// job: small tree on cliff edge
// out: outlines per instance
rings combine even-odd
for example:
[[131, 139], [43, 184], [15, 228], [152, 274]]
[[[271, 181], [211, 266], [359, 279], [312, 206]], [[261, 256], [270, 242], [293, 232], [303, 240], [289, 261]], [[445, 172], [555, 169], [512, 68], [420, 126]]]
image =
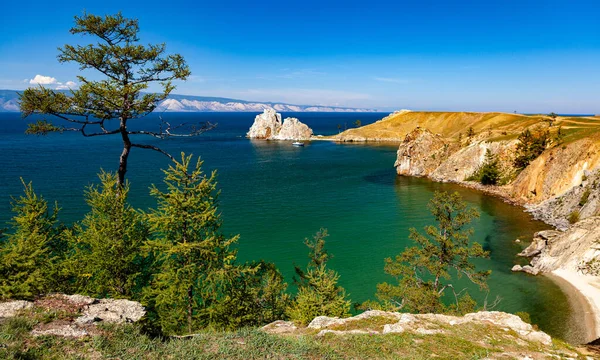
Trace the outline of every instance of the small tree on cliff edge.
[[295, 280], [298, 286], [298, 293], [296, 297], [288, 310], [289, 318], [302, 324], [306, 324], [318, 316], [347, 317], [349, 314], [351, 303], [347, 298], [345, 290], [338, 284], [339, 276], [334, 270], [327, 268], [326, 264], [331, 257], [325, 249], [325, 239], [328, 235], [326, 229], [322, 229], [311, 239], [305, 239], [305, 244], [309, 249], [309, 255], [310, 261], [305, 272], [297, 266], [295, 267], [296, 275], [300, 278]]
[[246, 271], [252, 272], [256, 269], [243, 268], [235, 265], [237, 250], [230, 248], [238, 241], [238, 236], [227, 238], [220, 232], [221, 220], [217, 207], [216, 174], [206, 175], [201, 169], [202, 163], [199, 159], [194, 168], [189, 170], [191, 158], [182, 154], [182, 159], [165, 170], [165, 183], [167, 187], [165, 193], [154, 186], [150, 192], [158, 201], [158, 208], [148, 213], [148, 221], [155, 238], [147, 242], [146, 247], [156, 258], [155, 270], [150, 286], [145, 290], [150, 308], [154, 309], [163, 332], [167, 334], [190, 333], [196, 329], [208, 326], [223, 327], [222, 319], [223, 304], [228, 301], [232, 283]]
[[32, 299], [39, 295], [55, 290], [56, 271], [54, 261], [54, 250], [57, 244], [60, 229], [55, 226], [58, 210], [56, 206], [53, 211], [49, 211], [48, 204], [43, 198], [36, 195], [31, 184], [24, 183], [24, 195], [18, 198], [13, 199], [12, 208], [14, 215], [12, 219], [12, 229], [0, 243], [0, 299]]
[[[385, 259], [385, 272], [398, 280], [397, 284], [382, 283], [377, 285], [377, 297], [384, 302], [386, 308], [422, 313], [438, 313], [442, 312], [463, 313], [474, 310], [475, 304], [465, 290], [458, 290], [452, 281], [452, 273], [458, 277], [465, 276], [482, 289], [487, 288], [486, 281], [491, 271], [477, 271], [470, 259], [487, 257], [488, 253], [477, 243], [469, 244], [469, 238], [473, 232], [473, 228], [466, 228], [479, 214], [475, 209], [469, 208], [457, 193], [436, 192], [429, 204], [429, 208], [438, 225], [425, 227], [426, 236], [412, 228], [409, 237], [418, 245], [407, 249], [393, 259], [389, 258]], [[452, 304], [448, 307], [442, 301], [446, 292], [451, 292]]]
[[[46, 134], [50, 132], [76, 131], [87, 137], [113, 135], [121, 135], [123, 147], [119, 162], [118, 175], [118, 185], [123, 186], [130, 152], [132, 147], [155, 150], [162, 153], [174, 160], [169, 154], [154, 145], [138, 143], [134, 138], [140, 134], [160, 138], [175, 136], [192, 136], [200, 134], [210, 128], [210, 124], [189, 125], [185, 134], [172, 133], [176, 129], [184, 125], [173, 127], [167, 122], [163, 122], [158, 131], [128, 130], [129, 120], [142, 118], [153, 111], [159, 103], [166, 98], [174, 88], [172, 80], [186, 80], [191, 71], [180, 54], [165, 55], [165, 44], [151, 45], [145, 46], [140, 44], [138, 36], [139, 28], [137, 20], [125, 18], [119, 13], [102, 17], [88, 14], [75, 18], [75, 26], [69, 31], [73, 34], [91, 35], [98, 38], [98, 43], [81, 46], [66, 45], [59, 49], [58, 61], [62, 63], [73, 62], [80, 64], [80, 70], [91, 69], [98, 71], [105, 79], [94, 81], [82, 76], [77, 77], [81, 85], [78, 90], [71, 90], [70, 95], [42, 87], [26, 89], [20, 96], [20, 109], [24, 118], [33, 114], [42, 114], [51, 115], [64, 125], [56, 125], [45, 120], [30, 124], [26, 132], [30, 134]], [[163, 90], [159, 93], [141, 93], [155, 82]]]

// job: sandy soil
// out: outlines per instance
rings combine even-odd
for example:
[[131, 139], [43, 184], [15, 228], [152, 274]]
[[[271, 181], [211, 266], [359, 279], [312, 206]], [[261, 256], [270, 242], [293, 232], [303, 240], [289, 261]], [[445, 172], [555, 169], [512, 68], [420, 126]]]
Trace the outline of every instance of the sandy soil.
[[600, 277], [592, 276], [586, 276], [573, 271], [559, 269], [553, 271], [549, 276], [558, 284], [565, 293], [574, 309], [574, 321], [580, 322], [585, 322], [586, 334], [571, 334], [575, 338], [581, 338], [578, 342], [585, 343], [592, 341], [600, 337]]

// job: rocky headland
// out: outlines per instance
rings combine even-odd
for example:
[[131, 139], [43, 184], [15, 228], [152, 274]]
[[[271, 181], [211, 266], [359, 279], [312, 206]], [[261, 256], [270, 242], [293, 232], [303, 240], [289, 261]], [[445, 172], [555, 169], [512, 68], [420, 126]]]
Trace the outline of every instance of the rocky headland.
[[[516, 114], [485, 113], [416, 112], [403, 110], [392, 114], [377, 122], [360, 128], [349, 130], [332, 138], [336, 141], [386, 141], [399, 143], [395, 165], [398, 175], [427, 177], [435, 181], [456, 183], [498, 196], [511, 203], [522, 206], [536, 218], [552, 225], [557, 229], [535, 234], [533, 241], [520, 255], [531, 258], [530, 264], [525, 266], [517, 265], [512, 270], [526, 272], [532, 275], [553, 274], [569, 282], [589, 304], [595, 323], [591, 325], [587, 341], [600, 337], [600, 119], [589, 117], [552, 117], [541, 115], [528, 116]], [[548, 137], [545, 149], [523, 169], [516, 168], [515, 163], [519, 135], [526, 130], [534, 134], [546, 133]], [[471, 179], [473, 174], [484, 165], [488, 152], [496, 159], [500, 177], [498, 185], [482, 185]]]
[[263, 113], [256, 116], [254, 121], [246, 136], [252, 139], [277, 140], [310, 140], [313, 134], [313, 130], [305, 124], [301, 122], [296, 118], [288, 117], [282, 121], [282, 116], [273, 109], [268, 107]]

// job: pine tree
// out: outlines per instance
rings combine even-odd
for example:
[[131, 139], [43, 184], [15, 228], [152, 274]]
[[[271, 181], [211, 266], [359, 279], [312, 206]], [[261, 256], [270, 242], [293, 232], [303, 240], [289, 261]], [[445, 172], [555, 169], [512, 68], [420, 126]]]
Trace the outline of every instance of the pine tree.
[[53, 254], [53, 246], [58, 240], [59, 231], [56, 226], [58, 210], [56, 206], [52, 212], [49, 211], [47, 202], [35, 193], [31, 183], [26, 184], [22, 179], [24, 187], [24, 195], [18, 198], [13, 198], [12, 210], [15, 214], [12, 220], [12, 229], [2, 241], [0, 251], [0, 299], [31, 299], [48, 292], [53, 288], [53, 274], [55, 270]]
[[173, 159], [169, 153], [154, 145], [145, 143], [138, 138], [147, 136], [162, 138], [199, 135], [212, 128], [211, 124], [200, 124], [185, 126], [187, 130], [182, 132], [184, 124], [162, 123], [159, 131], [129, 129], [131, 121], [141, 119], [154, 111], [161, 101], [165, 100], [175, 88], [173, 81], [187, 79], [191, 73], [183, 57], [178, 54], [166, 54], [166, 44], [142, 44], [138, 36], [140, 31], [138, 20], [126, 18], [120, 13], [114, 15], [98, 16], [86, 13], [75, 17], [75, 25], [70, 29], [71, 34], [88, 36], [96, 40], [86, 45], [66, 45], [59, 49], [58, 61], [62, 63], [75, 63], [82, 70], [96, 70], [95, 76], [90, 77], [78, 76], [79, 89], [73, 88], [67, 93], [42, 87], [26, 89], [20, 96], [20, 109], [24, 117], [40, 113], [59, 122], [55, 124], [46, 120], [30, 123], [26, 134], [45, 134], [53, 132], [76, 131], [85, 137], [108, 136], [118, 136], [122, 142], [122, 151], [119, 157], [118, 180], [120, 186], [124, 185], [131, 148], [155, 150]]
[[[436, 192], [429, 204], [429, 208], [438, 225], [425, 227], [426, 235], [420, 234], [414, 228], [410, 230], [410, 237], [417, 245], [406, 249], [394, 259], [390, 258], [385, 259], [385, 272], [398, 280], [397, 284], [382, 283], [377, 285], [377, 298], [384, 302], [385, 308], [396, 311], [401, 310], [422, 313], [438, 313], [443, 312], [462, 313], [474, 310], [475, 303], [465, 290], [456, 289], [452, 279], [454, 273], [458, 279], [463, 275], [482, 289], [487, 289], [486, 281], [491, 271], [478, 271], [470, 259], [483, 258], [489, 255], [477, 242], [469, 244], [469, 239], [473, 232], [473, 228], [466, 228], [479, 214], [476, 210], [467, 206], [458, 193]], [[451, 292], [452, 304], [448, 306], [444, 304], [443, 297], [447, 292]]]
[[75, 292], [97, 297], [130, 298], [138, 298], [146, 282], [149, 260], [142, 253], [142, 247], [149, 236], [149, 229], [142, 214], [130, 206], [127, 201], [129, 187], [127, 183], [121, 188], [118, 184], [118, 176], [113, 173], [101, 172], [99, 176], [100, 186], [89, 186], [86, 192], [86, 202], [91, 208], [80, 224], [76, 224], [67, 236], [71, 245], [72, 254], [67, 261], [67, 266], [74, 279]]
[[296, 282], [298, 286], [298, 292], [293, 302], [288, 310], [288, 315], [292, 320], [302, 324], [306, 324], [318, 316], [347, 317], [349, 314], [351, 303], [347, 298], [345, 291], [342, 287], [338, 285], [339, 275], [333, 270], [327, 268], [327, 262], [331, 257], [325, 249], [325, 239], [328, 235], [326, 229], [322, 229], [311, 239], [305, 239], [305, 244], [309, 249], [309, 255], [310, 261], [305, 271], [296, 266], [295, 269], [298, 278]]
[[202, 162], [198, 160], [195, 167], [189, 172], [191, 157], [182, 154], [181, 162], [176, 162], [165, 171], [165, 183], [167, 188], [164, 192], [153, 186], [150, 194], [158, 199], [158, 208], [147, 215], [153, 234], [153, 240], [147, 241], [146, 248], [156, 256], [155, 272], [146, 293], [147, 304], [154, 310], [158, 324], [164, 333], [170, 334], [190, 332], [196, 329], [209, 326], [222, 328], [223, 310], [223, 302], [228, 301], [228, 292], [236, 278], [246, 270], [235, 265], [236, 251], [230, 248], [238, 241], [238, 236], [227, 238], [220, 232], [221, 220], [217, 207], [216, 172], [208, 176], [201, 169]]
[[228, 292], [230, 296], [221, 304], [219, 313], [224, 317], [219, 321], [225, 327], [234, 329], [246, 326], [260, 326], [278, 320], [284, 320], [286, 316], [285, 312], [290, 303], [290, 296], [286, 292], [287, 286], [280, 271], [271, 263], [262, 261], [250, 263], [245, 266], [246, 271], [237, 276], [235, 281]]

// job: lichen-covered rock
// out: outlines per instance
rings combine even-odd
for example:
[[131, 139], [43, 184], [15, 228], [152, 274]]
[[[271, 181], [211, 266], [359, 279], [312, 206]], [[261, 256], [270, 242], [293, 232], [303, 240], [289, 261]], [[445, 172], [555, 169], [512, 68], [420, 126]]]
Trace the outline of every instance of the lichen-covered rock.
[[315, 336], [319, 337], [323, 337], [327, 334], [341, 335], [345, 335], [368, 334], [378, 334], [378, 332], [371, 330], [362, 330], [358, 329], [346, 330], [334, 330], [324, 329], [326, 330], [322, 330]]
[[390, 318], [390, 322], [397, 321], [401, 319], [406, 314], [402, 314], [395, 312], [390, 312], [378, 310], [370, 310], [362, 313], [353, 317], [345, 318], [332, 317], [324, 316], [319, 316], [312, 320], [308, 326], [308, 328], [315, 329], [321, 329], [341, 325], [345, 325], [357, 321], [364, 320], [375, 317], [385, 317]]
[[260, 329], [266, 332], [274, 334], [289, 334], [293, 333], [298, 329], [293, 322], [287, 321], [279, 320], [264, 326]]
[[541, 343], [545, 345], [550, 345], [552, 341], [550, 336], [541, 331], [536, 331], [531, 324], [525, 323], [519, 316], [497, 311], [483, 311], [481, 312], [467, 314], [463, 317], [463, 321], [472, 321], [487, 322], [499, 326], [513, 330], [526, 339], [530, 341]]
[[122, 299], [100, 299], [98, 302], [90, 305], [84, 310], [81, 322], [89, 322], [91, 318], [96, 322], [101, 321], [107, 323], [130, 323], [139, 321], [144, 316], [146, 312], [143, 306], [138, 302]]
[[87, 336], [89, 334], [86, 330], [73, 325], [62, 325], [60, 326], [52, 327], [45, 329], [40, 330], [36, 329], [32, 330], [31, 333], [34, 336], [46, 336], [51, 335], [64, 337], [68, 337], [79, 338]]
[[400, 145], [397, 152], [397, 159], [394, 165], [399, 175], [418, 176], [427, 176], [432, 172], [444, 161], [448, 154], [447, 153], [448, 146], [441, 137], [424, 128], [418, 127], [408, 134]]
[[347, 320], [348, 319], [342, 319], [337, 317], [319, 316], [315, 318], [309, 323], [308, 328], [315, 329], [320, 329], [330, 327], [328, 326], [340, 325], [344, 324]]
[[0, 303], [0, 318], [5, 318], [14, 317], [24, 310], [29, 309], [33, 307], [33, 303], [28, 301], [22, 300], [17, 300], [13, 301], [4, 302]]
[[[354, 317], [344, 318], [321, 316], [315, 318], [307, 328], [320, 330], [317, 336], [323, 336], [327, 334], [341, 335], [356, 334], [373, 334], [413, 333], [421, 335], [452, 334], [453, 330], [443, 325], [458, 326], [468, 324], [489, 326], [490, 324], [504, 330], [511, 330], [515, 332], [518, 341], [527, 341], [547, 345], [551, 345], [551, 338], [543, 332], [535, 330], [530, 324], [523, 322], [519, 316], [497, 311], [485, 311], [467, 314], [463, 317], [440, 314], [415, 314], [379, 311], [368, 311]], [[286, 334], [301, 334], [303, 329], [293, 330], [288, 323], [278, 321], [262, 328], [265, 332], [274, 333], [279, 333], [278, 327], [286, 328]], [[371, 322], [360, 322], [374, 317], [378, 317], [378, 329], [374, 329]], [[343, 330], [345, 326], [351, 327], [349, 330]]]
[[282, 124], [281, 114], [277, 113], [274, 109], [270, 108], [265, 109], [263, 113], [256, 116], [253, 124], [249, 130], [246, 136], [252, 139], [269, 139], [273, 136], [279, 133], [281, 128]]
[[71, 303], [77, 305], [84, 306], [93, 304], [96, 300], [97, 299], [91, 297], [77, 294], [71, 295], [63, 295], [65, 294], [61, 295], [61, 296]]
[[301, 122], [296, 118], [287, 118], [283, 120], [283, 124], [277, 134], [271, 137], [272, 140], [309, 140], [313, 134], [313, 130], [305, 124]]

